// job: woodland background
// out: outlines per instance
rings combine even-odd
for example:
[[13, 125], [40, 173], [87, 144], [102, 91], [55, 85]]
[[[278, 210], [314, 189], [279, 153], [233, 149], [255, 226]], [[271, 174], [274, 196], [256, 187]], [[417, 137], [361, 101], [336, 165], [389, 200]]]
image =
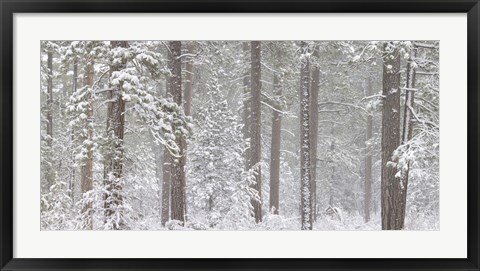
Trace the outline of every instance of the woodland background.
[[439, 43], [435, 41], [42, 41], [41, 46], [41, 229], [46, 230], [209, 230], [439, 230]]

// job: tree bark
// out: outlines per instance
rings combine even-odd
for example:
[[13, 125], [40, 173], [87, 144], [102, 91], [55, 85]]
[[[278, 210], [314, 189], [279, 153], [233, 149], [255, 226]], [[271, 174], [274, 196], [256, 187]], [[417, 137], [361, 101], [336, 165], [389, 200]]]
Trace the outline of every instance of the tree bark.
[[311, 81], [310, 114], [310, 121], [311, 155], [311, 159], [310, 163], [311, 167], [311, 178], [312, 208], [311, 206], [313, 220], [316, 221], [317, 197], [316, 166], [317, 168], [317, 153], [318, 131], [318, 104], [319, 84], [320, 76], [319, 57], [319, 53], [318, 48], [315, 48], [313, 55], [316, 59], [316, 63], [312, 67], [311, 77]]
[[[184, 111], [186, 116], [191, 116], [192, 112], [192, 107], [193, 85], [193, 74], [194, 76], [193, 67], [193, 57], [190, 57], [186, 63], [186, 76], [185, 89], [184, 107]], [[193, 41], [189, 41], [187, 45], [187, 52], [189, 55], [193, 55], [195, 51], [195, 45]], [[187, 158], [187, 151], [188, 147], [186, 142], [183, 138], [184, 142], [185, 153], [182, 157], [183, 161], [183, 165], [186, 166]], [[184, 207], [185, 219], [189, 218], [188, 217], [187, 207], [186, 201], [187, 197], [186, 193], [186, 189], [184, 189], [184, 200], [185, 202]], [[186, 174], [185, 175], [185, 184], [187, 183]]]
[[170, 152], [165, 148], [163, 154], [162, 180], [162, 199], [161, 222], [164, 227], [165, 223], [170, 219], [170, 205], [171, 183], [171, 170], [172, 158]]
[[[191, 116], [192, 112], [192, 106], [193, 84], [193, 57], [190, 57], [186, 63], [185, 71], [186, 75], [185, 86], [185, 94], [184, 105], [185, 115], [187, 116]], [[193, 55], [195, 50], [195, 45], [193, 41], [187, 43], [187, 52], [189, 55]]]
[[301, 46], [303, 57], [304, 57], [301, 62], [300, 73], [301, 80], [300, 95], [300, 135], [301, 139], [300, 143], [301, 169], [301, 230], [312, 230], [313, 227], [312, 222], [312, 209], [311, 211], [312, 204], [311, 181], [311, 168], [310, 164], [311, 160], [311, 155], [310, 151], [311, 147], [310, 122], [310, 65], [310, 61], [307, 55], [308, 51], [308, 44], [305, 42], [301, 42]]
[[[416, 50], [414, 47], [410, 52], [410, 53], [407, 65], [406, 92], [403, 123], [402, 132], [402, 137], [401, 144], [404, 145], [408, 143], [412, 138], [413, 130], [412, 112], [414, 104], [415, 86], [415, 65], [414, 60], [416, 56]], [[400, 215], [401, 227], [404, 228], [405, 215], [406, 211], [407, 191], [409, 179], [409, 171], [410, 165], [408, 161], [406, 170], [402, 168], [401, 175], [401, 190]]]
[[[280, 157], [281, 135], [282, 114], [279, 112], [281, 108], [278, 104], [273, 111], [272, 124], [271, 156], [270, 175], [270, 212], [273, 212], [273, 214], [279, 214], [279, 206], [280, 164]], [[282, 94], [282, 88], [280, 82], [280, 75], [275, 71], [273, 81], [274, 93], [276, 97], [280, 97]], [[280, 54], [277, 48], [277, 63], [279, 60]], [[275, 68], [278, 71], [281, 65], [277, 64]]]
[[251, 163], [254, 168], [255, 166], [255, 182], [251, 188], [255, 189], [258, 193], [260, 200], [252, 199], [252, 205], [254, 209], [254, 214], [256, 223], [262, 222], [262, 211], [261, 207], [262, 191], [261, 168], [261, 87], [262, 89], [261, 80], [261, 41], [251, 41], [251, 96], [252, 96], [250, 117], [251, 117], [250, 129], [251, 141], [250, 139], [251, 147]]
[[[399, 145], [400, 139], [400, 54], [398, 49], [393, 49], [393, 52], [385, 52], [383, 55], [383, 94], [384, 98], [383, 102], [382, 123], [382, 162], [381, 185], [382, 219], [382, 230], [399, 230], [403, 229], [403, 222], [401, 219], [400, 210], [402, 209], [400, 197], [401, 197], [400, 179], [396, 177], [397, 170], [396, 163], [392, 156]], [[388, 42], [383, 49], [387, 50]]]
[[[250, 114], [251, 104], [252, 98], [251, 100], [250, 85], [250, 69], [245, 68], [245, 71], [243, 75], [243, 89], [244, 93], [243, 102], [243, 119], [244, 123], [243, 130], [243, 138], [247, 144], [245, 148], [244, 159], [245, 157], [245, 170], [248, 171], [252, 167], [251, 160], [251, 150], [250, 137], [251, 139], [250, 130], [251, 130], [250, 123]], [[243, 42], [243, 49], [244, 59], [247, 64], [250, 60], [249, 47], [250, 47], [248, 42]]]
[[[107, 116], [107, 137], [109, 141], [110, 147], [106, 156], [106, 161], [105, 165], [104, 178], [105, 183], [108, 194], [105, 204], [105, 214], [106, 218], [111, 218], [114, 214], [116, 207], [122, 205], [123, 200], [121, 194], [122, 187], [120, 183], [122, 176], [123, 166], [124, 138], [125, 104], [122, 93], [122, 86], [116, 86], [115, 89], [108, 91], [108, 100], [113, 101], [108, 103]], [[118, 47], [128, 48], [128, 42], [124, 41], [112, 41], [111, 43], [113, 48]], [[124, 67], [125, 63], [115, 65], [111, 65], [110, 72], [120, 71]], [[124, 226], [124, 222], [121, 220], [113, 224], [113, 230], [119, 230]]]
[[[172, 157], [169, 150], [165, 147], [163, 152], [162, 173], [162, 195], [161, 216], [161, 220], [162, 226], [165, 226], [166, 222], [170, 220], [170, 207], [171, 185], [171, 165], [173, 161]], [[166, 87], [165, 96], [168, 97], [171, 95], [170, 84], [170, 80], [171, 79], [167, 78], [166, 83]]]
[[[93, 187], [93, 151], [91, 142], [93, 142], [93, 99], [92, 90], [94, 75], [94, 63], [93, 59], [87, 59], [84, 81], [84, 85], [88, 87], [86, 96], [87, 104], [87, 111], [86, 113], [87, 117], [84, 122], [84, 133], [82, 137], [82, 142], [88, 142], [85, 147], [86, 149], [86, 157], [83, 159], [81, 169], [81, 191], [83, 195], [92, 191]], [[86, 221], [84, 221], [84, 229], [92, 229], [92, 202], [88, 202], [82, 206], [82, 213], [84, 214]]]
[[[366, 136], [365, 141], [366, 145], [365, 166], [365, 172], [364, 195], [364, 219], [366, 223], [370, 220], [370, 216], [372, 200], [372, 155], [371, 150], [369, 144], [368, 144], [372, 137], [373, 131], [373, 115], [368, 113], [366, 120]], [[372, 84], [370, 76], [367, 80], [367, 83], [365, 96], [369, 96], [372, 95]]]
[[53, 121], [53, 79], [53, 52], [48, 50], [47, 57], [47, 68], [48, 72], [47, 77], [47, 117], [46, 115], [47, 121], [47, 136], [48, 158], [48, 165], [46, 175], [47, 179], [48, 189], [54, 184], [54, 180], [53, 159]]
[[[184, 225], [185, 221], [185, 173], [184, 169], [185, 161], [185, 140], [183, 135], [176, 135], [176, 143], [180, 149], [179, 154], [181, 158], [173, 158], [173, 162], [171, 165], [171, 219], [181, 221]], [[181, 70], [182, 72], [181, 57], [181, 41], [169, 41], [169, 47], [170, 51], [169, 56], [170, 76], [169, 80], [170, 80], [169, 84], [170, 92], [174, 100], [178, 105], [182, 106], [182, 77]]]
[[[75, 187], [76, 167], [72, 167], [69, 186], [70, 192], [70, 196], [72, 200], [73, 206], [75, 203]], [[72, 94], [76, 92], [77, 90], [78, 68], [78, 60], [75, 56], [73, 64], [73, 73], [72, 90]], [[73, 149], [74, 149], [74, 145], [75, 135], [73, 127], [71, 127], [70, 130], [70, 140], [71, 140], [70, 144], [71, 162], [73, 166], [75, 163], [75, 155]]]

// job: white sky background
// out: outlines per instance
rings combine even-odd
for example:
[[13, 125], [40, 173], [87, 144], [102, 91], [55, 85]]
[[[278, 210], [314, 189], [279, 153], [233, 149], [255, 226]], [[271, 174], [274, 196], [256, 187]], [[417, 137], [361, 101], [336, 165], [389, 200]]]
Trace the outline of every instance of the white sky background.
[[[442, 257], [459, 258], [466, 257], [467, 229], [466, 222], [467, 144], [467, 14], [242, 14], [131, 14], [93, 14], [14, 14], [14, 257], [27, 258], [67, 257], [71, 258], [90, 257], [132, 258], [219, 257], [294, 257], [298, 258], [389, 257]], [[40, 60], [40, 40], [111, 40], [123, 40], [440, 40], [440, 213], [440, 231], [402, 231], [398, 232], [376, 231], [151, 231], [40, 231]]]

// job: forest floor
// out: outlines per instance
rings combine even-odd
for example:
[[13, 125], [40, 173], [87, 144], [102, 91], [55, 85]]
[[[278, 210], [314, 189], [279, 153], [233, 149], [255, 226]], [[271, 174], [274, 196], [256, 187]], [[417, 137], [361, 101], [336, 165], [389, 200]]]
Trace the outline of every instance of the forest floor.
[[[261, 223], [249, 228], [244, 227], [224, 229], [213, 227], [209, 227], [205, 224], [197, 221], [193, 222], [187, 222], [187, 227], [182, 227], [171, 221], [167, 222], [167, 227], [162, 227], [159, 216], [149, 216], [137, 222], [133, 230], [223, 230], [271, 230], [275, 231], [282, 230], [300, 230], [300, 224], [299, 217], [287, 218], [277, 215], [266, 215]], [[319, 216], [313, 226], [313, 230], [326, 231], [377, 231], [381, 230], [381, 222], [380, 213], [373, 213], [369, 222], [365, 222], [363, 216], [358, 214], [354, 215], [343, 213], [339, 215], [323, 215]], [[439, 230], [439, 220], [437, 216], [412, 215], [408, 215], [405, 221], [405, 230], [421, 231], [424, 230]]]

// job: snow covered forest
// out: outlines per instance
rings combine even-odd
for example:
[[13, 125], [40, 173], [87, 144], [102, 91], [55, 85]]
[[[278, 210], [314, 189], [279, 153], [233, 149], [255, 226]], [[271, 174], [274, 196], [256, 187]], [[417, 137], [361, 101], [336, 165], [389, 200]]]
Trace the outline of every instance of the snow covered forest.
[[41, 230], [439, 230], [439, 43], [435, 41], [42, 41], [41, 50]]

